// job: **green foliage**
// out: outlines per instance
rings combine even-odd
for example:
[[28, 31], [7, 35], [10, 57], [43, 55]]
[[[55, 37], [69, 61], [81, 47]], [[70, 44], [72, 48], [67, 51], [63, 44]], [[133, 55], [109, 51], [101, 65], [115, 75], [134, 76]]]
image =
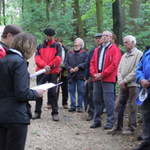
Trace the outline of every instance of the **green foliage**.
[[131, 34], [135, 36], [137, 40], [137, 46], [140, 50], [144, 51], [145, 50], [145, 46], [148, 45], [149, 45], [150, 29], [149, 31], [150, 22], [150, 18], [147, 16], [150, 16], [150, 10], [149, 3], [146, 3], [142, 4], [140, 13], [140, 17], [138, 18], [133, 19], [133, 17], [132, 20], [134, 20], [134, 21], [138, 26], [138, 30], [137, 30], [135, 34], [134, 32], [134, 26], [130, 26], [130, 23], [129, 23], [131, 20], [131, 18], [128, 17], [128, 19], [126, 25], [126, 29], [124, 33], [124, 35]]
[[[50, 21], [46, 17], [46, 4], [45, 0], [31, 0], [24, 0], [24, 10], [22, 15], [21, 5], [22, 7], [21, 0], [8, 0], [4, 3], [6, 3], [6, 15], [5, 19], [7, 24], [14, 23], [21, 25], [24, 29], [24, 30], [33, 34], [37, 37], [39, 43], [43, 41], [44, 37], [43, 30], [47, 27], [53, 27], [56, 31], [56, 36], [60, 36], [63, 38], [64, 44], [71, 48], [73, 44], [73, 40], [77, 37], [76, 28], [74, 24], [75, 19], [73, 15], [74, 11], [72, 7], [74, 0], [50, 0], [50, 10], [49, 15]], [[130, 7], [131, 1], [125, 0], [125, 2], [123, 5], [126, 9], [126, 19], [125, 30], [123, 33], [123, 37], [126, 35], [131, 34], [135, 35], [137, 39], [137, 47], [142, 50], [144, 50], [145, 46], [149, 44], [150, 30], [149, 31], [150, 21], [150, 11], [149, 2], [147, 1], [142, 3], [140, 17], [134, 19], [134, 22], [139, 26], [138, 30], [134, 34], [134, 26], [130, 25], [131, 18], [129, 17]], [[93, 48], [94, 44], [94, 40], [93, 35], [97, 32], [96, 9], [96, 0], [79, 0], [79, 3], [82, 17], [84, 32], [85, 30], [85, 37], [84, 39], [86, 43], [86, 47], [89, 51], [89, 49]], [[102, 9], [103, 13], [103, 30], [112, 30], [113, 26], [112, 13], [112, 4], [116, 0], [104, 0]], [[121, 46], [122, 51], [125, 52], [124, 46]], [[1, 18], [3, 19], [3, 15]]]

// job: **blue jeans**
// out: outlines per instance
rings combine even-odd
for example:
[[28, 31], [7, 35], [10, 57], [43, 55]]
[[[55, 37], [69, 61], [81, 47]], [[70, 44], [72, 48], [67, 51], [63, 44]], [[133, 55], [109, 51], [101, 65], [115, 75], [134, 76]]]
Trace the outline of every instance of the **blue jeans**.
[[[70, 83], [69, 84], [69, 92], [71, 100], [71, 104], [70, 107], [72, 108], [76, 108], [77, 106], [77, 109], [82, 109], [83, 107], [82, 106], [83, 96], [83, 92], [84, 80], [80, 80], [76, 79], [78, 80], [74, 80]], [[77, 86], [78, 101], [78, 105], [76, 105], [76, 88]]]

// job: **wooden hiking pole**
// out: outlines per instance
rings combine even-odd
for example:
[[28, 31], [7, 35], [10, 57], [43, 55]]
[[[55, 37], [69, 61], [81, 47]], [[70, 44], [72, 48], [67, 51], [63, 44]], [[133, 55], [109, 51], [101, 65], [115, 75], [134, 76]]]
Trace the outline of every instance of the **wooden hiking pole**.
[[[56, 90], [57, 102], [59, 98], [60, 88], [61, 85], [58, 85], [56, 89]], [[58, 82], [56, 83], [60, 83], [61, 81], [61, 73], [60, 71], [58, 78]]]

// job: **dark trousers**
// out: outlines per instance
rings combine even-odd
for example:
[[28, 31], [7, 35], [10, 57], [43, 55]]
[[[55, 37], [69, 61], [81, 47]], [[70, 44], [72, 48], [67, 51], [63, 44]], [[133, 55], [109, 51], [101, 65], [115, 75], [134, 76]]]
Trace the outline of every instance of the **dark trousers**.
[[114, 123], [114, 112], [115, 108], [114, 91], [114, 83], [109, 82], [97, 81], [95, 82], [93, 82], [93, 96], [94, 112], [94, 122], [101, 122], [101, 116], [103, 108], [103, 100], [105, 103], [107, 116], [107, 120], [106, 125], [113, 125]]
[[62, 94], [62, 105], [65, 106], [63, 105], [68, 105], [67, 100], [68, 102], [68, 82], [67, 77], [61, 76], [61, 80], [60, 81], [64, 83], [61, 84]]
[[28, 128], [28, 125], [26, 124], [10, 124], [6, 123], [8, 124], [0, 124], [0, 150], [24, 150], [26, 139], [27, 132]]
[[142, 116], [143, 126], [143, 130], [142, 137], [144, 141], [150, 141], [150, 94], [147, 99], [143, 102], [142, 107]]
[[88, 115], [93, 117], [94, 113], [94, 109], [93, 100], [93, 82], [91, 77], [89, 77], [88, 82], [88, 92], [89, 90], [88, 99]]
[[[56, 87], [52, 87], [54, 88], [50, 88], [47, 93], [48, 100], [47, 104], [50, 105], [52, 105], [52, 113], [51, 113], [53, 117], [54, 114], [58, 114], [58, 105], [56, 93]], [[56, 74], [49, 74], [47, 75], [44, 74], [37, 76], [37, 82], [38, 86], [40, 81], [40, 84], [47, 83], [45, 82], [52, 83], [56, 84], [57, 83], [57, 79], [58, 75]], [[43, 98], [39, 98], [36, 100], [35, 111], [36, 113], [41, 114], [42, 112], [41, 107], [42, 109]]]

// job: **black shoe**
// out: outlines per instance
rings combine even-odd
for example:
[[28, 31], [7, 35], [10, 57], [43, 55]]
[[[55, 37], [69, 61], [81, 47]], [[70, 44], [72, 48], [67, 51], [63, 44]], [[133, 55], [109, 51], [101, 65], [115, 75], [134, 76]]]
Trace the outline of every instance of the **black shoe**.
[[41, 118], [41, 115], [37, 113], [35, 113], [32, 118], [33, 119], [37, 119]]
[[109, 130], [113, 128], [113, 125], [105, 125], [104, 128], [104, 130]]
[[86, 121], [90, 121], [93, 120], [93, 116], [88, 116], [86, 119]]
[[72, 112], [76, 111], [76, 109], [75, 108], [71, 108], [67, 111]]
[[150, 149], [150, 142], [148, 141], [143, 141], [139, 146], [132, 150], [148, 150], [149, 147]]
[[101, 127], [101, 122], [95, 122], [89, 127], [92, 128], [96, 128]]
[[84, 111], [82, 109], [78, 109], [77, 111], [78, 113], [82, 113]]
[[142, 135], [138, 135], [140, 136], [137, 136], [137, 140], [139, 141], [143, 140]]
[[55, 121], [59, 121], [59, 119], [58, 114], [57, 116], [56, 114], [52, 116], [52, 120]]

